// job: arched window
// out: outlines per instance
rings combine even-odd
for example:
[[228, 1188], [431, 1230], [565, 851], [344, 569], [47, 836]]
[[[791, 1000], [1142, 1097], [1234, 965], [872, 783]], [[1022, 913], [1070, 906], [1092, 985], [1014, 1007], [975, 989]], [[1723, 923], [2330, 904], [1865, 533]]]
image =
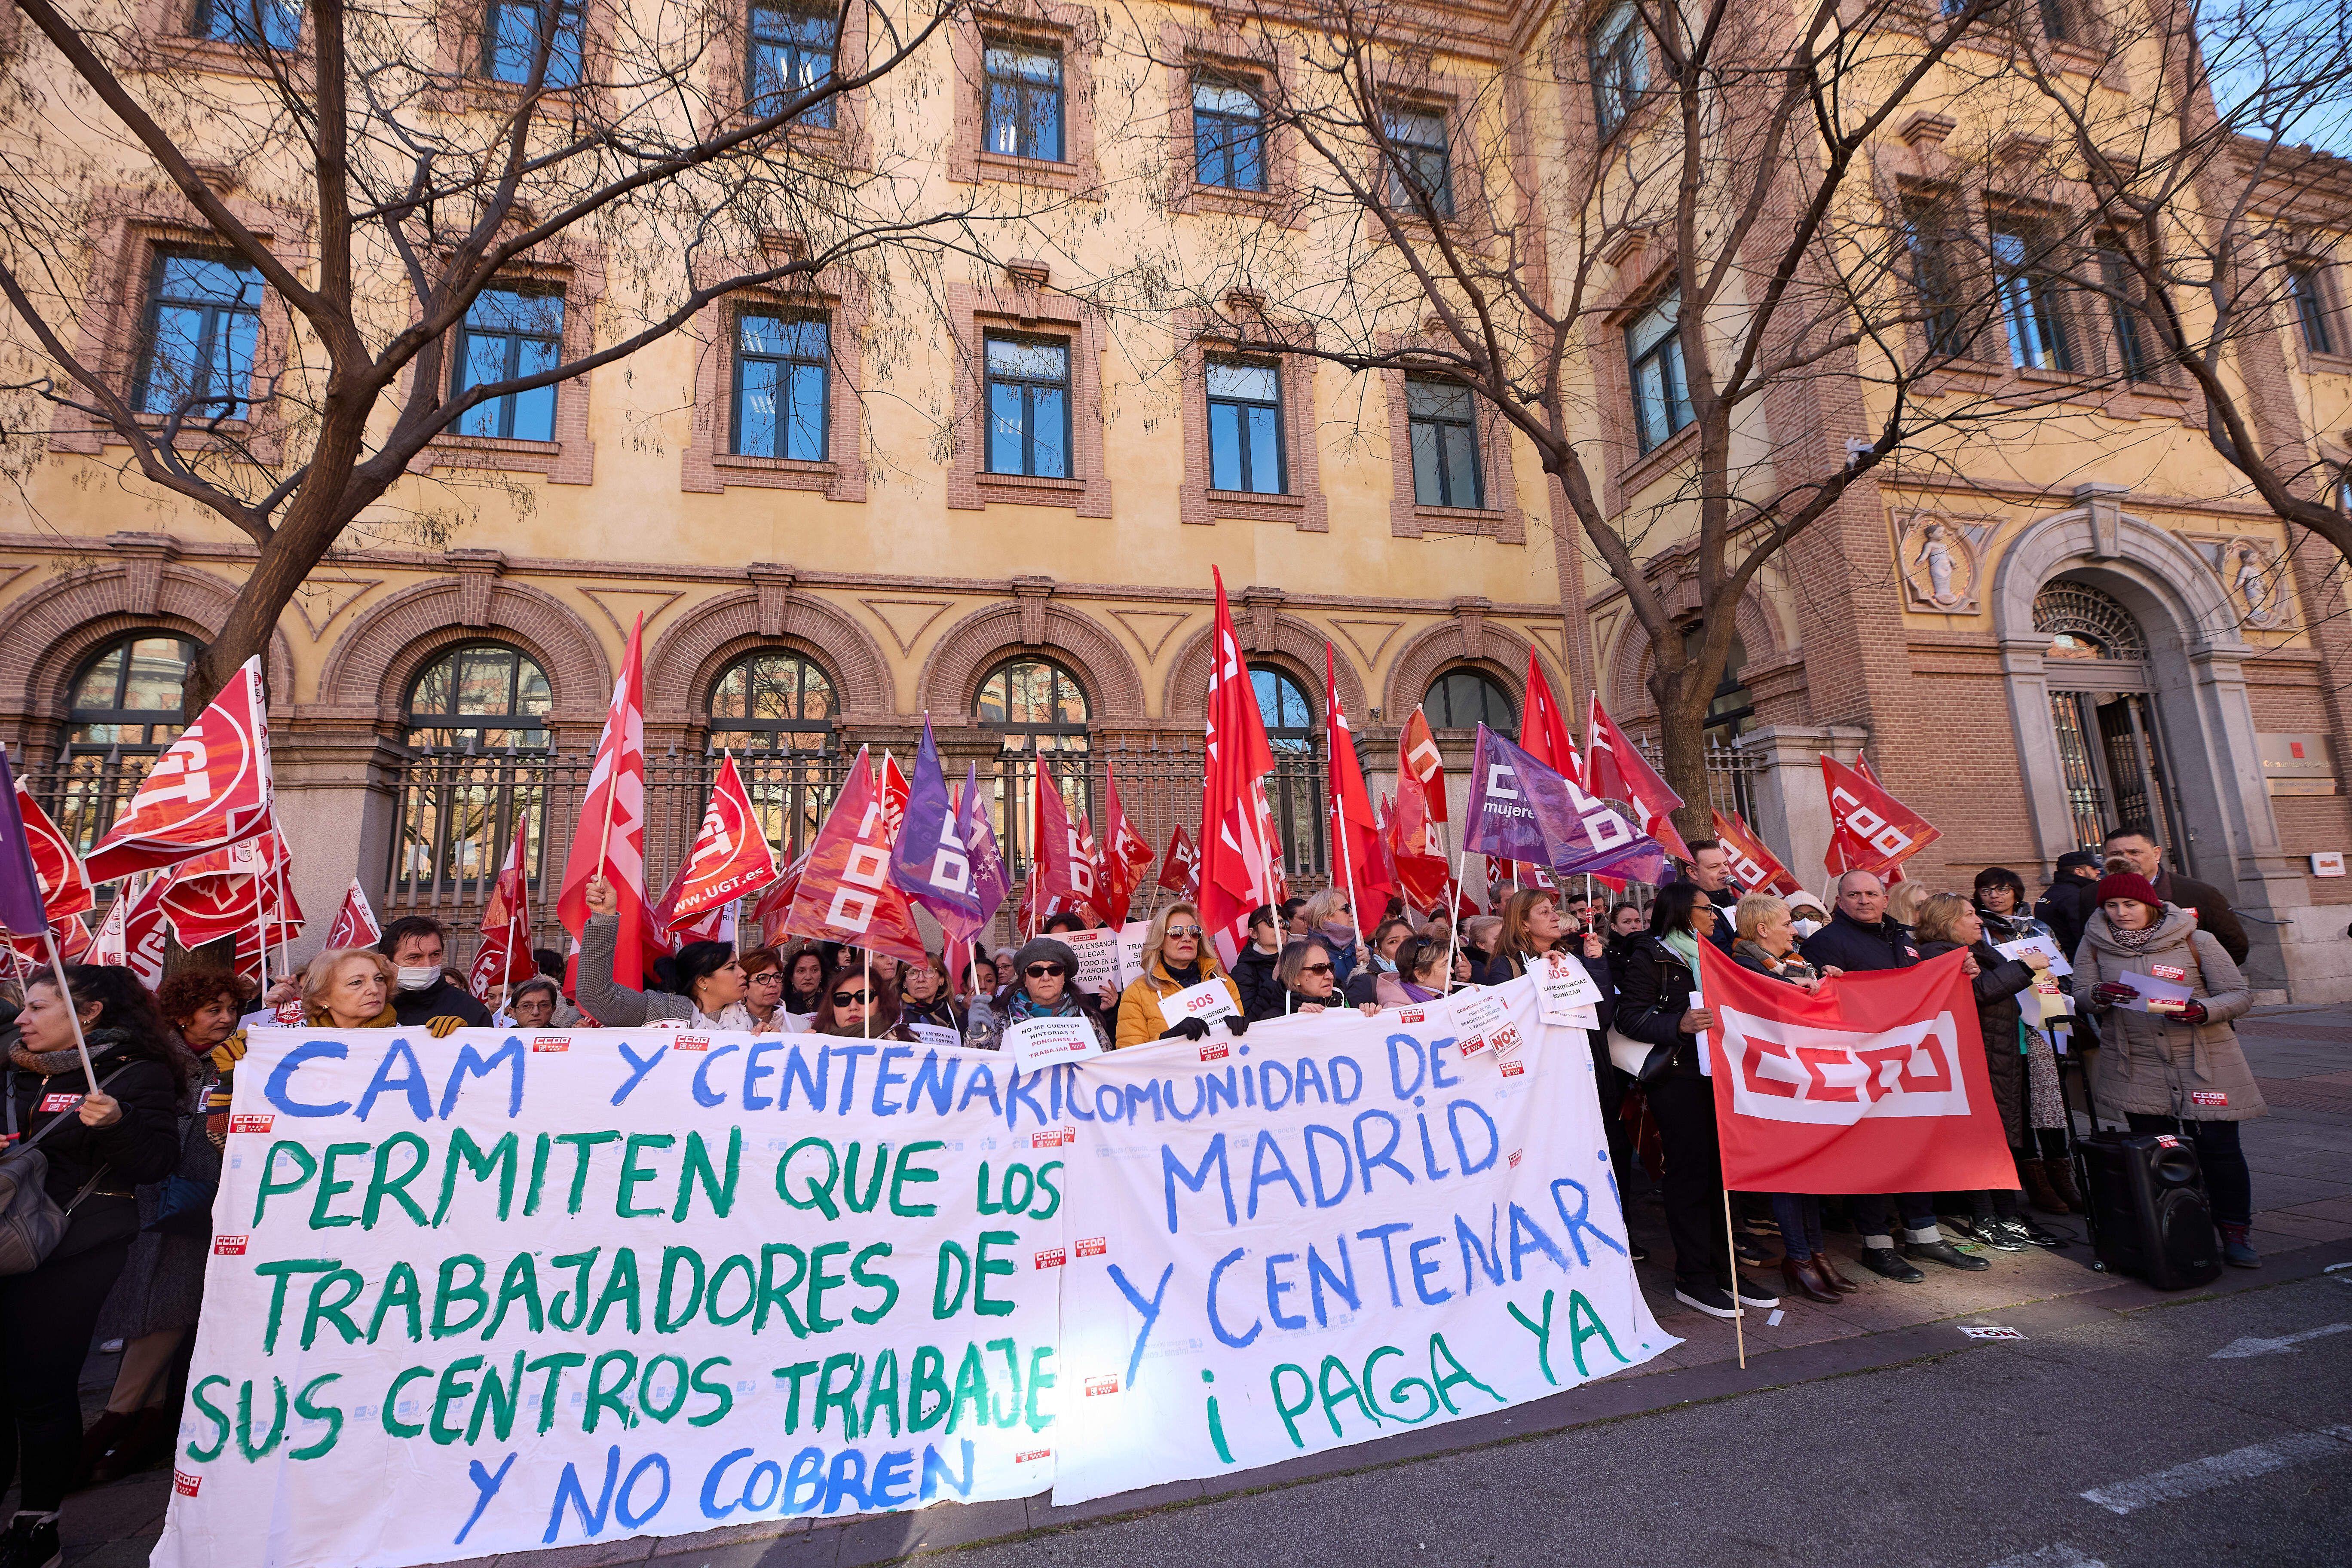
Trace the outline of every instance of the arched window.
[[532, 659], [511, 647], [492, 644], [467, 644], [440, 653], [421, 671], [411, 689], [406, 707], [409, 746], [418, 749], [466, 751], [541, 749], [550, 743], [542, 720], [551, 705], [551, 689], [543, 671]]
[[1288, 673], [1272, 666], [1252, 665], [1249, 669], [1259, 710], [1271, 748], [1277, 753], [1291, 752], [1311, 755], [1313, 706], [1303, 686]]
[[153, 756], [170, 745], [182, 731], [183, 681], [197, 644], [171, 633], [143, 632], [114, 639], [86, 662], [76, 675], [69, 692], [64, 779], [46, 805], [62, 830], [83, 852], [96, 844], [136, 791]]
[[1430, 724], [1436, 729], [1471, 729], [1482, 722], [1498, 734], [1516, 740], [1517, 724], [1516, 707], [1498, 682], [1474, 668], [1456, 668], [1440, 675], [1431, 687], [1424, 701], [1424, 711]]
[[832, 681], [816, 663], [796, 653], [772, 650], [754, 653], [731, 664], [714, 683], [709, 704], [712, 747], [739, 751], [823, 751], [828, 748], [839, 706]]
[[68, 744], [76, 751], [112, 749], [158, 751], [168, 746], [183, 729], [182, 706], [184, 677], [198, 646], [192, 640], [168, 633], [138, 633], [114, 641], [85, 664], [74, 680], [69, 700]]
[[1034, 755], [1046, 755], [1074, 826], [1079, 814], [1091, 812], [1091, 796], [1084, 754], [1087, 750], [1088, 700], [1077, 679], [1056, 663], [1026, 656], [1000, 664], [980, 685], [975, 714], [983, 728], [1000, 733], [1001, 747], [992, 806], [995, 828], [1010, 873], [1024, 877], [1033, 848], [1030, 842], [1034, 776]]
[[810, 845], [831, 801], [821, 763], [830, 753], [839, 702], [833, 681], [814, 661], [790, 650], [768, 649], [751, 653], [729, 666], [714, 684], [709, 699], [710, 748], [740, 752], [739, 765], [766, 835], [781, 855], [795, 854]]

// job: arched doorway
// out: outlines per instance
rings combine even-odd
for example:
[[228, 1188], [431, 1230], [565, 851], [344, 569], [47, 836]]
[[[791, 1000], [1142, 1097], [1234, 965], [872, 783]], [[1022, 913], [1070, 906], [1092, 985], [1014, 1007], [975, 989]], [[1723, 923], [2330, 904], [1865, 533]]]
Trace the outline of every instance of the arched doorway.
[[2126, 606], [2108, 592], [2085, 582], [2061, 577], [2043, 585], [2033, 601], [2033, 626], [2050, 638], [2044, 655], [2050, 714], [2074, 840], [2079, 847], [2097, 847], [2109, 829], [2130, 825], [2149, 828], [2169, 847], [2185, 843], [2177, 815], [2178, 794], [2166, 771], [2153, 661], [2147, 634]]

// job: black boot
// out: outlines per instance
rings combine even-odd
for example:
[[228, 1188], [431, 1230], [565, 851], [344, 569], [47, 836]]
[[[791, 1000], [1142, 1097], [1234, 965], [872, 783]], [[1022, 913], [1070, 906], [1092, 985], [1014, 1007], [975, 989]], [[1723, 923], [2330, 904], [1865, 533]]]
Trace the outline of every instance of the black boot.
[[1861, 1261], [1864, 1267], [1889, 1279], [1904, 1283], [1918, 1283], [1924, 1279], [1924, 1274], [1906, 1260], [1901, 1251], [1892, 1247], [1864, 1247], [1861, 1252]]

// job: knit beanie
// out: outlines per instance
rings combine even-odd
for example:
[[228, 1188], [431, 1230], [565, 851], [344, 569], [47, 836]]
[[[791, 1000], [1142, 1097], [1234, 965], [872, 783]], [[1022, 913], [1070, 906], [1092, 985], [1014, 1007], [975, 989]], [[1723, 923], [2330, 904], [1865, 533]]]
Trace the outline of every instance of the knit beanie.
[[2135, 873], [2111, 873], [2099, 880], [2095, 890], [2095, 900], [2103, 904], [2111, 899], [2123, 899], [2139, 901], [2153, 910], [2162, 910], [2164, 901], [2148, 880]]

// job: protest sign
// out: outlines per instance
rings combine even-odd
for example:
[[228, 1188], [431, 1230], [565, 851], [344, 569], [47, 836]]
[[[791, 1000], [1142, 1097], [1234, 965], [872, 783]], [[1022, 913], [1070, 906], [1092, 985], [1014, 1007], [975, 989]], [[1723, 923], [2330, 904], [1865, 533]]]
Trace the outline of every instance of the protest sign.
[[1076, 990], [1090, 994], [1106, 983], [1118, 989], [1126, 983], [1120, 962], [1120, 931], [1107, 927], [1089, 930], [1055, 933], [1055, 939], [1068, 945], [1076, 958], [1079, 968], [1073, 985]]
[[1052, 1062], [1079, 1060], [1099, 1054], [1102, 1047], [1090, 1022], [1082, 1016], [1032, 1017], [1008, 1026], [1003, 1036], [1003, 1051], [1021, 1068], [1031, 1071]]
[[907, 1021], [906, 1027], [918, 1042], [925, 1045], [953, 1047], [961, 1044], [961, 1037], [952, 1026], [920, 1021]]
[[2186, 972], [2174, 968], [2170, 976], [2160, 976], [2126, 970], [2119, 975], [2120, 982], [2139, 993], [2135, 999], [2116, 1005], [2125, 1010], [2138, 1012], [2176, 1012], [2193, 997], [2190, 988], [2180, 981]]
[[1119, 929], [1118, 938], [1119, 973], [1124, 984], [1142, 976], [1141, 952], [1149, 934], [1151, 921], [1130, 921]]
[[1506, 999], [1497, 1028], [1514, 1028], [1528, 1040], [1514, 1060], [1458, 1058], [1453, 1029], [1348, 1010], [1256, 1023], [1242, 1042], [1165, 1040], [1113, 1053], [1082, 1068], [1077, 1109], [1098, 1120], [1083, 1129], [1070, 1193], [1055, 1503], [1066, 1505], [1149, 1484], [1234, 1472], [1528, 1401], [1649, 1359], [1678, 1342], [1653, 1321], [1630, 1268], [1585, 1037], [1540, 1024], [1531, 984], [1520, 982], [1487, 994]]
[[1201, 1018], [1204, 1023], [1239, 1015], [1240, 1010], [1234, 1003], [1232, 991], [1224, 978], [1215, 977], [1158, 999], [1165, 1021], [1172, 1026], [1189, 1018]]
[[1604, 999], [1601, 990], [1580, 963], [1559, 954], [1552, 954], [1549, 962], [1531, 966], [1530, 972], [1536, 982], [1540, 1018], [1547, 1023], [1586, 1028], [1598, 1027], [1597, 1007]]
[[2048, 973], [2054, 976], [2063, 977], [2073, 973], [2073, 968], [2053, 936], [2037, 934], [2009, 942], [1994, 944], [1997, 952], [2010, 959], [2021, 959], [2027, 951], [2042, 952], [2050, 961]]
[[1066, 1150], [1057, 1073], [1023, 1074], [994, 1054], [835, 1038], [668, 1031], [327, 1031], [257, 1030], [238, 1074], [189, 1397], [158, 1568], [412, 1564], [756, 1521], [1033, 1494], [1051, 1481]]

